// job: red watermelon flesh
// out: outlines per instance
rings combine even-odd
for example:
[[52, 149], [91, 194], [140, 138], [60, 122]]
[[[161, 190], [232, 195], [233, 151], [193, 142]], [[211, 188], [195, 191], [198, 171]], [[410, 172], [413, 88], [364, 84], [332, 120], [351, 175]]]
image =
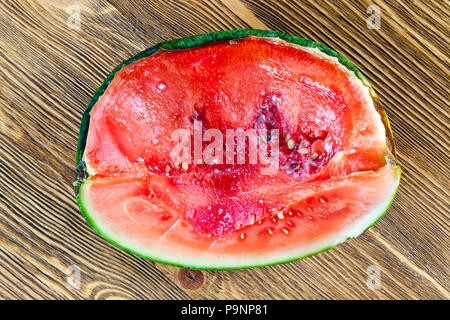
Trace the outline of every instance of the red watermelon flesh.
[[[299, 46], [274, 38], [249, 37], [230, 41], [219, 41], [188, 49], [176, 50], [160, 50], [127, 66], [118, 71], [90, 113], [89, 129], [83, 157], [89, 176], [80, 186], [79, 202], [89, 221], [100, 234], [120, 247], [144, 257], [168, 263], [197, 268], [238, 268], [277, 263], [309, 255], [333, 246], [362, 232], [384, 213], [392, 200], [399, 182], [399, 167], [395, 165], [386, 136], [386, 121], [380, 114], [370, 88], [337, 60], [315, 49]], [[226, 129], [278, 129], [280, 133], [279, 169], [270, 175], [261, 174], [262, 164], [221, 164], [191, 163], [187, 168], [174, 165], [170, 155], [176, 144], [171, 138], [175, 129], [194, 130], [194, 121], [202, 121], [203, 129], [218, 128], [225, 135]]]

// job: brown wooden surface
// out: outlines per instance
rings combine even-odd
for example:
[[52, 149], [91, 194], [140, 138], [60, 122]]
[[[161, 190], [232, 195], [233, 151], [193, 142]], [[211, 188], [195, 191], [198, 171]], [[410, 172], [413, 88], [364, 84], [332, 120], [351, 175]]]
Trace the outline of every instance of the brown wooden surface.
[[[448, 299], [449, 295], [449, 68], [449, 3], [445, 1], [258, 1], [225, 0], [217, 1], [134, 1], [21, 0], [0, 3], [0, 299], [126, 298], [165, 299], [195, 298], [222, 299], [238, 298], [291, 299], [367, 298]], [[398, 194], [390, 210], [382, 220], [360, 237], [314, 257], [278, 266], [236, 271], [189, 271], [144, 260], [122, 251], [100, 238], [85, 222], [75, 202], [73, 188], [76, 145], [81, 115], [91, 96], [109, 72], [123, 60], [158, 42], [213, 31], [234, 28], [273, 29], [315, 40], [331, 47], [350, 59], [370, 80], [379, 94], [390, 118], [397, 144], [398, 157], [404, 173]], [[368, 30], [366, 8], [377, 3], [381, 12], [381, 29]], [[371, 290], [367, 285], [367, 267], [377, 265], [381, 271], [381, 289]], [[79, 31], [68, 27], [68, 8], [74, 5], [80, 6], [81, 22]], [[81, 268], [81, 287], [76, 289], [66, 286], [71, 264]]]

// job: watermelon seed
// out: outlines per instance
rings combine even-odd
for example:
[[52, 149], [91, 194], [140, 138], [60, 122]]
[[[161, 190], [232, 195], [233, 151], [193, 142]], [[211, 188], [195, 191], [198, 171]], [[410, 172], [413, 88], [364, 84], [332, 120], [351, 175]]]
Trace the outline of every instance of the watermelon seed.
[[325, 199], [321, 197], [320, 196], [319, 201], [322, 203], [326, 203]]
[[260, 220], [259, 219], [258, 224], [261, 224], [262, 222], [262, 220]]
[[273, 233], [272, 229], [270, 227], [268, 230], [269, 235], [272, 235]]
[[287, 235], [289, 233], [287, 229], [283, 228], [282, 227], [282, 232]]
[[292, 227], [294, 225], [291, 221], [287, 221], [287, 224]]
[[165, 170], [166, 173], [169, 173], [171, 171], [171, 167], [168, 165], [166, 165]]
[[253, 225], [255, 222], [255, 216], [252, 215], [250, 220], [250, 224]]
[[293, 216], [293, 214], [290, 210], [288, 213], [289, 216]]
[[229, 43], [231, 45], [237, 45], [238, 43], [238, 41], [236, 40], [230, 40]]
[[273, 218], [272, 220], [275, 224], [277, 222], [276, 218]]
[[291, 137], [289, 132], [285, 137], [285, 141], [288, 142], [290, 140], [292, 139], [290, 139]]
[[290, 139], [291, 140], [288, 140], [287, 144], [289, 149], [293, 149], [295, 145], [295, 144], [294, 140]]
[[307, 148], [299, 148], [298, 151], [299, 154], [304, 155], [308, 154], [309, 153], [309, 149]]
[[319, 155], [315, 152], [311, 155], [311, 160], [313, 160], [317, 159]]
[[284, 219], [284, 215], [282, 211], [279, 211], [277, 215], [279, 219]]
[[244, 240], [245, 236], [245, 234], [243, 233], [240, 234], [240, 239], [243, 240]]
[[184, 162], [182, 164], [182, 169], [185, 171], [189, 170], [188, 169], [188, 163]]

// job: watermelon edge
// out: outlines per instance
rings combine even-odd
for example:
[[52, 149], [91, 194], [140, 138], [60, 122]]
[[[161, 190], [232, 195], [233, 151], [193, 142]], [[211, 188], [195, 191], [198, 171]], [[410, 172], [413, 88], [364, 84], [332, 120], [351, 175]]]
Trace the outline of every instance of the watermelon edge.
[[178, 263], [161, 259], [154, 258], [140, 253], [134, 250], [122, 245], [105, 233], [90, 216], [81, 196], [81, 193], [77, 194], [76, 199], [82, 213], [89, 225], [104, 239], [110, 243], [123, 250], [144, 259], [155, 262], [189, 269], [206, 270], [233, 270], [253, 268], [263, 267], [287, 263], [303, 259], [315, 255], [333, 248], [349, 239], [353, 239], [365, 232], [381, 219], [389, 209], [392, 204], [398, 190], [401, 174], [402, 172], [400, 166], [393, 165], [396, 172], [395, 188], [389, 197], [383, 202], [388, 204], [384, 208], [380, 209], [374, 220], [373, 220], [359, 228], [354, 234], [330, 245], [326, 245], [322, 248], [300, 256], [290, 257], [283, 260], [254, 265], [238, 265], [230, 267], [199, 265], [193, 266], [193, 265]]
[[[109, 242], [125, 251], [145, 259], [174, 266], [192, 269], [223, 270], [232, 270], [275, 265], [289, 262], [305, 258], [328, 250], [349, 239], [354, 238], [363, 233], [383, 217], [393, 202], [398, 189], [401, 173], [401, 169], [397, 164], [395, 149], [392, 133], [388, 118], [384, 109], [381, 105], [378, 97], [371, 85], [361, 72], [347, 59], [342, 55], [322, 44], [299, 37], [275, 31], [248, 29], [221, 31], [198, 35], [159, 43], [122, 62], [109, 74], [94, 94], [84, 112], [81, 121], [76, 157], [76, 181], [74, 182], [76, 199], [81, 212], [88, 223], [99, 235]], [[265, 264], [220, 268], [222, 267], [193, 266], [180, 264], [153, 258], [139, 253], [121, 245], [106, 235], [90, 216], [80, 194], [80, 190], [85, 182], [89, 177], [89, 170], [83, 158], [89, 127], [90, 113], [98, 100], [104, 93], [116, 74], [124, 67], [144, 58], [149, 57], [160, 49], [171, 50], [188, 49], [218, 41], [225, 41], [246, 38], [250, 36], [269, 38], [277, 38], [303, 47], [316, 48], [331, 57], [337, 58], [339, 62], [349, 70], [353, 72], [363, 85], [369, 88], [376, 109], [386, 130], [387, 145], [389, 152], [387, 158], [391, 160], [388, 165], [394, 166], [398, 176], [395, 188], [385, 208], [380, 210], [373, 221], [358, 230], [357, 234], [313, 252], [303, 255]]]

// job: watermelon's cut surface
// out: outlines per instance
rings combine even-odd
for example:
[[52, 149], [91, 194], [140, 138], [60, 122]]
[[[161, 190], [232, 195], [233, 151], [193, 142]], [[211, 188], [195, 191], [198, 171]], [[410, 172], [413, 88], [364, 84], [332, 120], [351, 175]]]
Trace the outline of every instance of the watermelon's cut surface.
[[[396, 163], [392, 136], [387, 118], [368, 82], [350, 62], [335, 52], [317, 43], [277, 32], [254, 30], [235, 30], [197, 36], [156, 45], [122, 64], [111, 73], [95, 94], [83, 117], [78, 148], [77, 200], [88, 222], [104, 238], [127, 251], [148, 259], [190, 268], [227, 269], [259, 266], [286, 262], [321, 252], [361, 233], [373, 224], [386, 212], [394, 197], [400, 180], [400, 168]], [[192, 131], [194, 120], [202, 122], [205, 128], [230, 129], [280, 129], [280, 168], [271, 175], [261, 175], [262, 164], [227, 164], [213, 165], [193, 163], [186, 167], [174, 166], [170, 155], [176, 143], [171, 140], [172, 131], [182, 128]]]

